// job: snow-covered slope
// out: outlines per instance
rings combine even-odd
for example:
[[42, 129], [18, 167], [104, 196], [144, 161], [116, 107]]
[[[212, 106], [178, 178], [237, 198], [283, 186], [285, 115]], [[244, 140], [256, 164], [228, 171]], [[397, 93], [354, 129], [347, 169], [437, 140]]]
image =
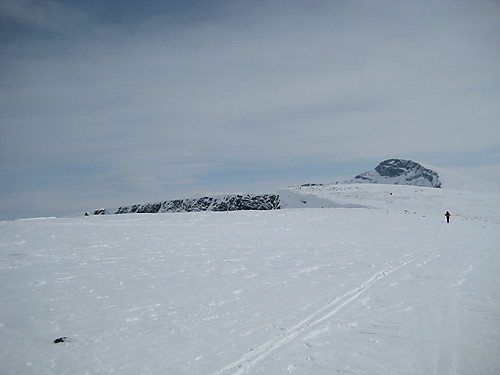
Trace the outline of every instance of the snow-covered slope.
[[347, 184], [369, 183], [374, 184], [385, 184], [406, 185], [428, 187], [454, 189], [460, 190], [483, 191], [500, 193], [500, 187], [496, 184], [461, 174], [442, 168], [423, 163], [405, 159], [389, 159], [380, 163], [372, 170], [362, 173], [351, 179], [342, 183]]
[[448, 210], [457, 215], [469, 218], [477, 217], [483, 214], [494, 215], [500, 206], [500, 195], [494, 191], [482, 191], [478, 192], [469, 190], [447, 189], [440, 189], [412, 186], [376, 184], [335, 184], [333, 185], [300, 186], [283, 189], [279, 192], [282, 208], [358, 207], [373, 208], [425, 215], [435, 215], [440, 212], [444, 213]]
[[[309, 190], [316, 199], [368, 207], [254, 211], [116, 215], [58, 219], [54, 218], [0, 222], [0, 373], [5, 375], [44, 374], [72, 375], [95, 374], [251, 375], [270, 374], [323, 375], [338, 374], [500, 374], [500, 254], [498, 250], [500, 231], [500, 204], [495, 196], [477, 192], [407, 186], [358, 184], [337, 186], [337, 190]], [[451, 225], [442, 222], [445, 209], [453, 213]]]
[[491, 194], [500, 194], [500, 184], [495, 183], [455, 172], [447, 169], [426, 164], [421, 164], [427, 168], [431, 169], [437, 173], [442, 183], [442, 188], [465, 191], [483, 192]]
[[[374, 170], [365, 172], [353, 178], [342, 183], [328, 184], [308, 184], [281, 189], [279, 193], [282, 208], [293, 208], [356, 207], [362, 205], [379, 208], [394, 204], [399, 206], [399, 210], [425, 211], [428, 205], [421, 205], [420, 197], [430, 202], [443, 201], [444, 197], [454, 196], [456, 201], [473, 197], [480, 192], [486, 210], [494, 206], [493, 202], [497, 202], [500, 195], [500, 187], [496, 184], [474, 178], [445, 169], [405, 159], [389, 159], [380, 163]], [[463, 207], [451, 207], [447, 203], [443, 209], [463, 210]], [[443, 189], [447, 190], [446, 194], [441, 191]]]

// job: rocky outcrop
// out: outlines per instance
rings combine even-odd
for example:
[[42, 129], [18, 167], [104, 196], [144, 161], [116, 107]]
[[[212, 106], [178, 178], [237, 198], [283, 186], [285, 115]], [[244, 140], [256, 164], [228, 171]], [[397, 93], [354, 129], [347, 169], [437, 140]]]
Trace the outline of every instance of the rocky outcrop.
[[278, 195], [272, 194], [267, 194], [257, 195], [248, 194], [244, 195], [227, 195], [215, 197], [205, 197], [190, 199], [180, 199], [153, 203], [139, 204], [120, 207], [116, 210], [100, 209], [93, 212], [94, 215], [116, 214], [137, 213], [154, 213], [177, 212], [223, 211], [256, 210], [271, 210], [280, 209], [280, 200]]
[[418, 163], [411, 160], [401, 159], [389, 159], [380, 163], [374, 170], [365, 172], [356, 176], [354, 179], [346, 181], [346, 183], [376, 183], [385, 184], [408, 185], [441, 188], [441, 183], [438, 173], [425, 167]]

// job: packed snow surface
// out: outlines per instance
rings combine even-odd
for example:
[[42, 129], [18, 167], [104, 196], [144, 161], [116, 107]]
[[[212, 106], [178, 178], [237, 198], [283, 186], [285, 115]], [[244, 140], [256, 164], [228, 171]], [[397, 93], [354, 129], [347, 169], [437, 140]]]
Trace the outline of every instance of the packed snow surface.
[[[300, 374], [500, 374], [499, 195], [495, 194], [388, 185], [352, 185], [320, 190], [289, 191], [289, 200], [306, 206], [304, 197], [316, 197], [315, 203], [333, 202], [331, 207], [349, 206], [358, 208], [313, 208], [260, 211], [136, 214], [71, 218], [51, 218], [0, 222], [0, 374], [169, 374], [173, 375]], [[450, 225], [443, 220], [446, 209], [453, 213]]]

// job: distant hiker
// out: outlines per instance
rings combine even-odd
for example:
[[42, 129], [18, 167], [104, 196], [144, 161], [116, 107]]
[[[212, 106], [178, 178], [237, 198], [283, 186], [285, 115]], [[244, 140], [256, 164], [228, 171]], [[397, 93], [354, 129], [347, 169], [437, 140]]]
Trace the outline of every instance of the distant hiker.
[[450, 215], [449, 211], [446, 211], [445, 216], [448, 224], [450, 221], [451, 213]]

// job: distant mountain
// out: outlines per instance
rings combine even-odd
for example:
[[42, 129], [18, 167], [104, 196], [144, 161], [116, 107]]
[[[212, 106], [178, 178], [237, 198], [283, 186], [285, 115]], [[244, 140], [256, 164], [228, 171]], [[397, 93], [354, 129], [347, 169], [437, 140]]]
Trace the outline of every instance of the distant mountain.
[[371, 170], [358, 175], [352, 179], [344, 182], [349, 184], [354, 183], [388, 184], [420, 186], [425, 187], [442, 188], [442, 183], [437, 172], [411, 160], [401, 159], [388, 159], [377, 165], [374, 170]]
[[222, 195], [222, 196], [180, 199], [166, 201], [153, 203], [138, 204], [120, 207], [116, 209], [100, 209], [93, 211], [93, 215], [117, 214], [136, 213], [154, 213], [177, 212], [221, 211], [254, 210], [271, 210], [280, 208], [280, 200], [278, 195], [274, 194], [263, 194], [259, 195], [249, 194], [244, 195], [234, 194]]
[[[345, 207], [349, 208], [362, 207], [356, 199], [352, 199], [356, 194], [353, 184], [370, 184], [407, 185], [421, 187], [452, 189], [466, 191], [473, 191], [500, 192], [499, 187], [490, 183], [456, 173], [448, 170], [426, 165], [407, 159], [392, 158], [379, 163], [374, 169], [360, 174], [349, 180], [335, 184], [306, 184], [299, 186], [290, 186], [281, 190], [276, 194], [232, 194], [194, 198], [180, 199], [118, 207], [114, 209], [99, 209], [92, 212], [93, 215], [140, 213], [187, 212], [210, 211], [263, 210], [273, 210], [283, 208], [310, 207]], [[347, 195], [342, 199], [338, 196], [340, 191], [345, 192], [340, 195]], [[332, 198], [332, 194], [338, 195]]]

